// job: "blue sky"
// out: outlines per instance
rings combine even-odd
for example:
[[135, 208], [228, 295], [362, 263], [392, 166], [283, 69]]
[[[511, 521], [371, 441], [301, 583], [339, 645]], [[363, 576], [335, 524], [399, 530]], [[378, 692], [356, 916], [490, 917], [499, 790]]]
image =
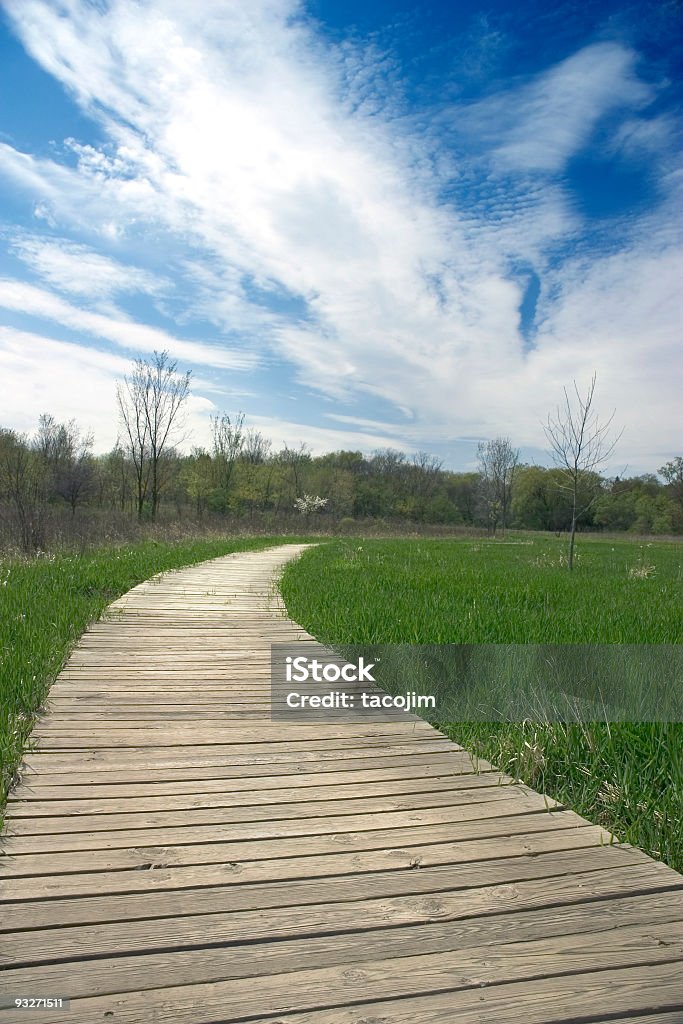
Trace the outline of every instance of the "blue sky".
[[241, 411], [276, 444], [308, 442], [314, 450], [396, 448], [434, 451], [456, 470], [473, 466], [477, 440], [507, 434], [529, 460], [547, 461], [542, 424], [575, 379], [582, 390], [597, 373], [597, 407], [625, 428], [612, 470], [651, 471], [680, 451], [681, 313], [681, 16], [676, 3], [412, 3], [347, 0], [210, 0], [0, 0], [0, 425], [32, 431], [41, 412], [78, 420], [104, 451], [117, 439], [114, 385], [137, 357], [166, 348], [195, 378], [188, 419], [195, 444], [207, 444], [210, 413]]

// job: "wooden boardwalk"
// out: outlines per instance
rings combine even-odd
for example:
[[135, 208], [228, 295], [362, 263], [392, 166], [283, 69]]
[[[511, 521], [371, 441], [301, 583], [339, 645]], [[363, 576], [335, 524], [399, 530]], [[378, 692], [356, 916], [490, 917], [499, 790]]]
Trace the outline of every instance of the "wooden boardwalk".
[[72, 1000], [69, 1010], [0, 1011], [2, 1021], [138, 1024], [250, 1021], [254, 1024], [553, 1024], [591, 1021], [668, 1024], [683, 1023], [683, 877], [628, 846], [610, 845], [606, 832], [484, 765], [422, 721], [318, 725], [272, 722], [269, 718], [270, 642], [312, 638], [285, 617], [272, 590], [273, 573], [302, 547], [288, 546], [222, 558], [151, 580], [123, 597], [85, 634], [54, 686], [11, 802], [0, 864], [0, 992], [4, 996], [61, 996]]

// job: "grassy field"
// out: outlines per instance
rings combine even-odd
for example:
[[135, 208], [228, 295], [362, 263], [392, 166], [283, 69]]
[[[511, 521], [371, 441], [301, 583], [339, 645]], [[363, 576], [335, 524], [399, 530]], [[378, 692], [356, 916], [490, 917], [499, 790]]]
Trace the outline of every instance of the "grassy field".
[[[527, 536], [499, 541], [384, 541], [348, 540], [322, 545], [286, 568], [280, 587], [290, 615], [321, 641], [332, 644], [534, 644], [679, 644], [682, 637], [683, 545], [677, 543], [587, 539], [579, 542], [577, 567], [571, 575], [564, 564], [565, 544], [553, 537]], [[531, 722], [470, 722], [449, 723], [449, 736], [511, 773], [671, 865], [683, 870], [683, 725], [601, 721], [544, 724]]]
[[78, 555], [50, 555], [28, 560], [0, 560], [0, 808], [19, 761], [25, 741], [33, 725], [35, 714], [74, 642], [111, 601], [137, 584], [162, 571], [177, 568], [232, 552], [264, 548], [283, 539], [261, 537], [254, 539], [196, 540], [177, 543], [151, 541], [126, 547], [101, 549]]

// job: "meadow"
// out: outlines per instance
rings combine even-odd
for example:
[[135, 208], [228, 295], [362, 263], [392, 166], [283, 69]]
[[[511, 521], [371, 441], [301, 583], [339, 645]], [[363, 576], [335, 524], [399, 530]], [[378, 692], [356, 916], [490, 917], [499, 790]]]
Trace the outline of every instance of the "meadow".
[[117, 548], [108, 547], [77, 554], [70, 553], [42, 555], [31, 559], [0, 557], [0, 807], [11, 783], [33, 723], [51, 684], [76, 640], [109, 603], [137, 584], [162, 571], [174, 569], [232, 552], [258, 549], [283, 542], [284, 538], [187, 539], [179, 543], [153, 540]]
[[[320, 543], [285, 569], [280, 585], [289, 614], [323, 642], [337, 646], [364, 644], [680, 644], [682, 627], [683, 545], [677, 543], [581, 538], [575, 572], [566, 570], [564, 541], [551, 536], [528, 534], [494, 541], [483, 539], [337, 539]], [[438, 724], [452, 738], [493, 763], [680, 870], [683, 864], [683, 723], [543, 721], [543, 714], [509, 721], [461, 720]], [[0, 801], [8, 790], [33, 724], [51, 684], [76, 640], [113, 599], [152, 575], [234, 551], [253, 550], [303, 537], [266, 537], [154, 541], [25, 559], [0, 557]]]
[[[551, 536], [528, 534], [499, 540], [342, 540], [315, 547], [285, 569], [280, 586], [290, 616], [323, 642], [340, 648], [361, 644], [586, 644], [680, 644], [683, 638], [683, 545], [673, 542], [581, 538], [575, 571], [566, 570], [566, 542]], [[683, 870], [683, 724], [678, 721], [609, 721], [604, 717], [581, 721], [548, 720], [540, 715], [505, 721], [455, 721], [437, 726], [481, 757], [567, 805], [655, 857]]]

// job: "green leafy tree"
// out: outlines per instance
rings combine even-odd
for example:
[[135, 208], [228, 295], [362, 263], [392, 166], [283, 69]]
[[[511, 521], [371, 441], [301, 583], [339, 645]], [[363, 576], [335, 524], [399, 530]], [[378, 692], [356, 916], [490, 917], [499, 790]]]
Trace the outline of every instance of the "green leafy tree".
[[659, 473], [666, 481], [671, 498], [683, 508], [683, 457], [677, 456], [658, 470]]
[[211, 456], [206, 450], [194, 447], [189, 457], [184, 458], [179, 480], [184, 484], [188, 496], [193, 504], [195, 513], [199, 519], [206, 513], [213, 482], [213, 469]]

